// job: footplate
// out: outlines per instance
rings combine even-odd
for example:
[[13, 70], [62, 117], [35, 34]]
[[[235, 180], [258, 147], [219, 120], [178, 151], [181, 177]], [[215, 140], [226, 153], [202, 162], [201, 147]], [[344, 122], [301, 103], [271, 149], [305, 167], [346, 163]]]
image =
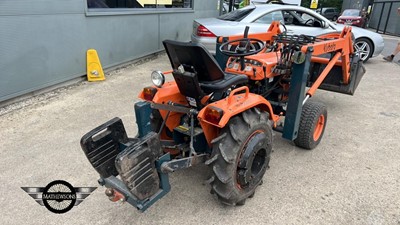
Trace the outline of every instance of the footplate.
[[120, 145], [128, 142], [128, 138], [123, 124], [120, 118], [117, 117], [109, 121], [96, 128], [84, 135], [81, 139], [81, 147], [89, 161], [97, 172], [99, 173], [101, 177], [105, 178], [118, 175], [118, 172], [115, 167], [115, 160], [117, 156], [122, 150], [123, 146]]
[[150, 197], [158, 192], [159, 188], [159, 178], [155, 164], [156, 158], [162, 154], [160, 142], [157, 133], [151, 132], [141, 140], [129, 146], [116, 157], [115, 165], [123, 181], [133, 195], [134, 194], [140, 201]]
[[[161, 164], [171, 160], [169, 154], [164, 154], [161, 148], [159, 137], [157, 133], [151, 132], [141, 138], [128, 138], [122, 121], [118, 118], [114, 118], [84, 135], [81, 140], [81, 146], [86, 156], [93, 167], [100, 175], [99, 184], [105, 186], [111, 190], [115, 191], [122, 195], [123, 199], [141, 211], [145, 210], [170, 191], [170, 187], [168, 174], [161, 172]], [[120, 174], [120, 179], [116, 177]]]

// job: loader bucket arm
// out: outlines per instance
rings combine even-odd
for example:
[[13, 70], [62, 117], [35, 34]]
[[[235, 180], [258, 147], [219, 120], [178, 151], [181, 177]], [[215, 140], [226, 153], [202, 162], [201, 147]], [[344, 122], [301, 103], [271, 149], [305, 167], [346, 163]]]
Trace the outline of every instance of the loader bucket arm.
[[[353, 43], [352, 38], [351, 27], [345, 27], [342, 31], [338, 38], [333, 39], [325, 41], [316, 42], [312, 44], [313, 51], [312, 56], [313, 54], [312, 61], [321, 63], [326, 64], [325, 68], [319, 75], [310, 88], [307, 92], [307, 94], [309, 97], [313, 96], [315, 92], [320, 86], [334, 66], [341, 66], [342, 78], [342, 82], [344, 85], [348, 85], [350, 81], [351, 64], [350, 59], [350, 55], [354, 54]], [[323, 58], [317, 56], [327, 53], [334, 53], [334, 56], [330, 59]], [[305, 53], [310, 46], [303, 46], [301, 50]]]

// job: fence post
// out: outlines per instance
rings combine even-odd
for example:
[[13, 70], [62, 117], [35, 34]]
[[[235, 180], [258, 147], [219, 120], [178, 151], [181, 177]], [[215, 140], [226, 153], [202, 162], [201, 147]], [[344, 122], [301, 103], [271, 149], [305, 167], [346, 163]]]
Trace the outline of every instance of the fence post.
[[383, 34], [386, 34], [386, 30], [389, 18], [390, 18], [390, 14], [393, 3], [392, 1], [390, 4], [390, 5], [387, 18], [386, 21], [384, 29]]
[[378, 33], [379, 31], [379, 29], [381, 21], [383, 14], [383, 13], [386, 3], [381, 3], [383, 4], [382, 9], [380, 15], [380, 17], [378, 23], [376, 32]]

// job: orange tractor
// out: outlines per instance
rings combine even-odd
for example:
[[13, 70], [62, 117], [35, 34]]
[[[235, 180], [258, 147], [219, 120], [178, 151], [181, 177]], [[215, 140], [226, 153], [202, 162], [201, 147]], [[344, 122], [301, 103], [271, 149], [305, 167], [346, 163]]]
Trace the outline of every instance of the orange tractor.
[[[164, 46], [173, 70], [163, 74], [157, 70], [151, 74], [154, 86], [144, 88], [138, 97], [144, 100], [135, 104], [135, 110], [138, 127], [138, 135], [134, 138], [128, 138], [122, 122], [119, 118], [115, 118], [94, 129], [82, 137], [81, 146], [89, 161], [100, 175], [99, 184], [107, 187], [106, 194], [112, 201], [127, 201], [142, 212], [170, 191], [168, 173], [187, 168], [200, 163], [208, 165], [212, 175], [208, 181], [211, 185], [211, 193], [216, 194], [221, 203], [232, 205], [243, 205], [247, 198], [251, 198], [260, 184], [269, 164], [272, 147], [272, 131], [282, 132], [282, 137], [291, 141], [300, 148], [313, 149], [318, 145], [323, 135], [327, 119], [326, 105], [310, 100], [318, 88], [352, 95], [365, 72], [361, 61], [353, 52], [351, 27], [346, 27], [342, 32], [317, 37], [302, 35], [288, 35], [280, 30], [278, 22], [274, 22], [265, 33], [247, 35], [248, 27], [243, 36], [218, 37], [217, 61], [202, 45], [167, 40], [163, 41]], [[174, 80], [170, 82], [165, 82], [165, 74], [172, 73]], [[229, 56], [226, 61], [220, 54]], [[220, 68], [226, 66], [225, 72]]]

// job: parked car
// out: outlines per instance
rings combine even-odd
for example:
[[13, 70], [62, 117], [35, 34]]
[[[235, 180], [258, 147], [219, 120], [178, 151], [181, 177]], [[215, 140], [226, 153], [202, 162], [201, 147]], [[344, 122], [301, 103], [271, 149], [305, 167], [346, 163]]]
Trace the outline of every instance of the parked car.
[[338, 19], [340, 12], [337, 8], [331, 7], [327, 7], [325, 8], [320, 8], [316, 10], [316, 12], [328, 19], [331, 20], [336, 21]]
[[[275, 20], [281, 21], [285, 25], [288, 34], [304, 34], [316, 36], [334, 32], [341, 32], [344, 27], [344, 24], [337, 24], [333, 23], [324, 17], [317, 13], [304, 7], [288, 5], [269, 4], [251, 5], [234, 11], [216, 18], [205, 18], [193, 20], [193, 32], [191, 36], [191, 40], [196, 43], [201, 43], [213, 54], [215, 54], [216, 46], [216, 37], [243, 34], [246, 25], [250, 27], [249, 32], [254, 33], [265, 32], [269, 27], [271, 22]], [[353, 32], [355, 39], [354, 47], [362, 60], [367, 61], [370, 57], [374, 57], [380, 54], [384, 47], [384, 42], [382, 36], [378, 34], [361, 28], [353, 27]]]
[[366, 17], [362, 15], [362, 11], [358, 9], [346, 9], [346, 11], [345, 9], [339, 18], [338, 17], [337, 23], [348, 25], [356, 26], [360, 27], [365, 28], [366, 24]]

